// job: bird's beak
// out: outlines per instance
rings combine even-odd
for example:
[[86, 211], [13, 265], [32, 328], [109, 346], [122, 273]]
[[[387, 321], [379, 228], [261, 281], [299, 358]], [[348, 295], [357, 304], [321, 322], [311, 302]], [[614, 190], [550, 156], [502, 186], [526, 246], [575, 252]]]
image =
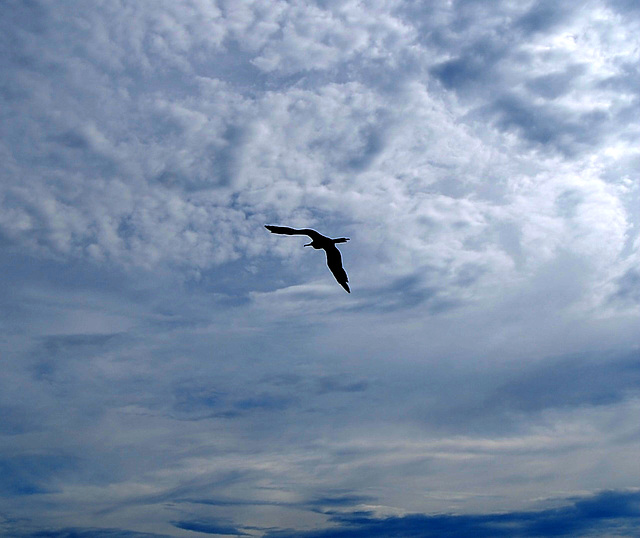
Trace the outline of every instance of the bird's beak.
[[312, 243], [307, 243], [309, 244], [305, 244], [304, 247], [309, 246], [311, 246]]

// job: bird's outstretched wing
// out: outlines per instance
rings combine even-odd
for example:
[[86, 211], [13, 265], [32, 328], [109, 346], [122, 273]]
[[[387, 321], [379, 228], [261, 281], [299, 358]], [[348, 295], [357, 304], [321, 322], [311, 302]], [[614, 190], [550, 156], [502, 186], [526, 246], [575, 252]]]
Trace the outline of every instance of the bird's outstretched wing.
[[324, 249], [326, 253], [327, 265], [339, 284], [350, 294], [350, 289], [348, 283], [348, 276], [342, 265], [342, 260], [340, 251], [333, 245], [332, 246]]
[[268, 225], [265, 225], [265, 228], [269, 230], [270, 232], [278, 234], [293, 235], [305, 235], [309, 236], [312, 240], [321, 239], [325, 237], [318, 232], [312, 229], [296, 229], [288, 227]]

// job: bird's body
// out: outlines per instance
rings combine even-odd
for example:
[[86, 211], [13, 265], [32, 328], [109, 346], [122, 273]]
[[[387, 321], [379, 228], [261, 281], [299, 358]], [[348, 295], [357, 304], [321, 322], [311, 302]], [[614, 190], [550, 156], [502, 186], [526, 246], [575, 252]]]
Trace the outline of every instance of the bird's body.
[[312, 241], [304, 246], [310, 246], [316, 249], [323, 249], [326, 254], [327, 264], [329, 268], [339, 284], [350, 294], [347, 275], [342, 265], [342, 260], [340, 252], [334, 244], [339, 243], [347, 242], [350, 238], [342, 238], [334, 239], [327, 237], [312, 229], [296, 229], [288, 227], [264, 225], [271, 233], [290, 235], [306, 235], [310, 237]]

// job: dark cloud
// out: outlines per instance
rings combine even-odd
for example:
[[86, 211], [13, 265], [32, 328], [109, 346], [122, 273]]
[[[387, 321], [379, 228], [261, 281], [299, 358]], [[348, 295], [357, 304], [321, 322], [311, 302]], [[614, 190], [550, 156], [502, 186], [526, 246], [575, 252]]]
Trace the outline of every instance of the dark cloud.
[[468, 263], [461, 266], [457, 271], [456, 276], [453, 282], [455, 285], [464, 288], [472, 287], [481, 277], [482, 275], [486, 273], [486, 268], [478, 264]]
[[637, 95], [640, 94], [640, 67], [636, 63], [624, 62], [619, 66], [617, 74], [603, 79], [598, 83], [598, 87], [610, 89], [617, 91], [625, 90], [626, 92]]
[[[559, 104], [557, 100], [575, 90], [581, 95], [598, 86], [607, 87], [617, 95], [625, 88], [637, 93], [637, 61], [617, 66], [619, 73], [613, 76], [603, 76], [588, 68], [588, 63], [574, 61], [578, 55], [558, 47], [551, 47], [545, 55], [535, 55], [524, 44], [543, 35], [558, 32], [583, 11], [582, 7], [560, 4], [556, 2], [534, 2], [526, 12], [520, 13], [504, 5], [490, 5], [474, 2], [460, 2], [455, 4], [449, 16], [455, 21], [446, 29], [447, 38], [441, 45], [449, 57], [430, 66], [429, 72], [447, 90], [456, 92], [469, 103], [475, 103], [476, 109], [487, 112], [498, 128], [519, 134], [524, 141], [571, 157], [602, 143], [608, 134], [615, 131], [617, 124], [624, 125], [631, 121], [627, 113], [617, 117], [623, 104], [613, 99], [606, 103], [576, 107], [564, 103]], [[573, 36], [576, 48], [590, 46], [578, 36]], [[478, 20], [484, 24], [484, 32], [479, 29]], [[425, 34], [432, 35], [426, 22]], [[541, 97], [547, 102], [539, 103]], [[523, 93], [522, 86], [529, 91]]]
[[351, 380], [342, 376], [325, 376], [320, 378], [316, 381], [317, 387], [316, 391], [320, 394], [324, 394], [336, 392], [361, 392], [367, 390], [369, 383], [365, 380]]
[[328, 506], [333, 508], [351, 506], [374, 501], [373, 497], [360, 495], [348, 494], [341, 495], [326, 497], [320, 497], [307, 502], [307, 505], [318, 507], [326, 507]]
[[83, 150], [88, 148], [89, 144], [85, 136], [81, 133], [77, 131], [70, 130], [66, 132], [59, 135], [53, 135], [49, 138], [67, 147], [75, 149]]
[[609, 297], [609, 301], [613, 303], [618, 303], [635, 305], [640, 303], [640, 272], [635, 268], [630, 268], [620, 277], [616, 280], [617, 290]]
[[208, 520], [182, 520], [170, 522], [177, 528], [208, 534], [242, 536], [248, 536], [248, 534], [233, 526], [222, 524], [216, 521]]
[[606, 129], [610, 116], [606, 110], [594, 110], [577, 113], [552, 104], [538, 104], [512, 93], [507, 93], [494, 100], [490, 105], [479, 108], [470, 117], [476, 116], [492, 118], [496, 126], [503, 130], [516, 132], [529, 142], [541, 148], [548, 148], [572, 156], [590, 147], [598, 145], [606, 135]]
[[434, 372], [414, 371], [412, 382], [403, 381], [403, 391], [407, 400], [415, 403], [410, 415], [431, 430], [481, 436], [490, 435], [508, 435], [522, 430], [523, 424], [529, 425], [540, 421], [547, 410], [568, 411], [618, 405], [640, 396], [640, 355], [634, 350], [623, 353], [603, 353], [598, 356], [586, 353], [528, 361], [515, 367], [495, 370], [483, 368], [457, 372], [453, 377], [447, 372]]
[[489, 82], [489, 87], [496, 79], [500, 61], [504, 59], [507, 53], [507, 49], [504, 43], [497, 42], [481, 38], [459, 56], [436, 65], [430, 69], [430, 73], [438, 79], [448, 89], [476, 94]]
[[576, 210], [584, 200], [581, 192], [574, 189], [567, 190], [562, 193], [556, 198], [555, 203], [557, 214], [567, 219], [572, 218], [576, 215]]
[[384, 131], [379, 127], [373, 125], [368, 128], [364, 129], [360, 136], [361, 140], [361, 147], [356, 150], [355, 155], [348, 160], [347, 167], [355, 171], [364, 171], [372, 164], [376, 156], [380, 154], [384, 148], [385, 144], [384, 135]]
[[247, 411], [280, 411], [290, 406], [295, 401], [291, 396], [285, 395], [267, 393], [263, 393], [247, 398], [241, 399], [233, 404], [234, 409], [240, 412]]
[[447, 61], [435, 66], [431, 69], [431, 73], [437, 77], [447, 88], [459, 88], [472, 83], [478, 79], [484, 71], [481, 63], [464, 58], [457, 58], [452, 60]]
[[277, 374], [272, 374], [262, 379], [262, 381], [267, 382], [275, 386], [282, 386], [286, 387], [299, 385], [303, 381], [303, 377], [298, 374], [292, 373], [279, 373]]
[[181, 383], [174, 387], [173, 392], [174, 401], [173, 408], [176, 412], [185, 413], [189, 415], [195, 413], [208, 412], [212, 409], [219, 407], [222, 403], [222, 396], [219, 391], [209, 385], [193, 381]]
[[580, 76], [586, 71], [586, 65], [582, 64], [568, 65], [565, 70], [538, 76], [527, 81], [526, 85], [532, 93], [541, 97], [552, 100], [562, 96], [571, 91], [578, 81]]
[[640, 4], [634, 0], [607, 0], [607, 4], [623, 15], [629, 17], [636, 17], [640, 16]]
[[117, 333], [105, 334], [85, 334], [52, 335], [43, 337], [42, 342], [45, 351], [51, 355], [55, 355], [69, 351], [80, 352], [94, 348], [100, 348], [116, 337]]
[[[237, 179], [240, 168], [238, 161], [244, 149], [248, 136], [246, 129], [238, 125], [228, 125], [222, 131], [217, 139], [208, 143], [197, 149], [193, 159], [186, 160], [169, 157], [161, 172], [154, 178], [160, 183], [168, 187], [182, 189], [188, 192], [196, 192], [212, 188], [216, 189], [233, 186]], [[181, 133], [177, 136], [168, 138], [181, 144], [180, 139], [185, 135]], [[193, 166], [194, 160], [198, 163], [197, 168]]]
[[[488, 98], [496, 91], [511, 87], [515, 68], [530, 63], [533, 59], [530, 54], [521, 49], [522, 38], [530, 38], [535, 34], [549, 32], [570, 18], [575, 10], [564, 7], [555, 2], [535, 2], [529, 11], [522, 13], [510, 6], [471, 1], [455, 2], [450, 15], [453, 20], [447, 28], [430, 28], [426, 22], [425, 35], [431, 36], [431, 43], [448, 52], [459, 51], [453, 57], [431, 66], [429, 72], [443, 84], [445, 88], [459, 92], [467, 98]], [[558, 96], [578, 74], [569, 66], [565, 75], [560, 74], [532, 83], [539, 92]]]
[[532, 368], [528, 368], [495, 389], [494, 393], [485, 402], [483, 407], [492, 408], [498, 407], [511, 412], [538, 412], [544, 409], [553, 408], [606, 405], [618, 402], [634, 395], [640, 394], [640, 352], [631, 352], [627, 355], [612, 357], [606, 353], [599, 357], [581, 355], [541, 361]]
[[36, 0], [9, 0], [0, 4], [0, 12], [4, 21], [9, 24], [17, 28], [20, 28], [26, 31], [39, 34], [45, 32], [49, 21], [48, 16], [49, 14], [46, 6], [43, 2]]
[[88, 334], [49, 335], [41, 338], [40, 343], [35, 348], [33, 352], [34, 361], [31, 368], [34, 377], [39, 380], [48, 381], [60, 381], [60, 375], [64, 376], [65, 368], [69, 367], [70, 361], [79, 359], [86, 361], [114, 347], [114, 342], [117, 346], [118, 333], [102, 334]]
[[[424, 268], [414, 274], [397, 278], [387, 285], [361, 291], [366, 298], [357, 305], [347, 310], [354, 311], [372, 311], [391, 312], [425, 306], [429, 312], [435, 315], [449, 311], [461, 305], [461, 301], [454, 297], [447, 297], [443, 286], [431, 286], [425, 283], [425, 277], [430, 273], [435, 271], [431, 268]], [[464, 274], [461, 274], [459, 283], [464, 286], [465, 280]]]
[[50, 530], [36, 531], [32, 533], [21, 533], [15, 535], [20, 538], [170, 538], [167, 534], [146, 533], [114, 528], [67, 528], [56, 530]]
[[519, 29], [527, 36], [534, 34], [547, 32], [552, 30], [565, 21], [573, 11], [578, 11], [575, 7], [572, 10], [570, 6], [551, 0], [546, 0], [533, 3], [531, 9], [515, 21], [515, 28]]
[[34, 413], [25, 405], [14, 401], [4, 404], [0, 404], [0, 416], [3, 418], [0, 421], [0, 434], [10, 436], [23, 434], [29, 432], [37, 431], [42, 425], [42, 416]]
[[48, 454], [26, 454], [10, 457], [0, 458], [0, 495], [10, 496], [17, 495], [33, 495], [53, 492], [55, 488], [50, 484], [55, 483], [54, 478], [59, 478], [69, 474], [69, 472], [76, 468], [77, 460], [74, 456]]
[[334, 513], [330, 518], [334, 526], [323, 530], [303, 532], [273, 531], [266, 534], [267, 538], [330, 538], [384, 537], [397, 536], [421, 538], [457, 537], [461, 536], [490, 537], [588, 536], [609, 534], [629, 537], [640, 528], [640, 492], [605, 491], [588, 498], [572, 500], [567, 506], [548, 510], [481, 515], [432, 515], [412, 514], [404, 516], [376, 517], [371, 512]]

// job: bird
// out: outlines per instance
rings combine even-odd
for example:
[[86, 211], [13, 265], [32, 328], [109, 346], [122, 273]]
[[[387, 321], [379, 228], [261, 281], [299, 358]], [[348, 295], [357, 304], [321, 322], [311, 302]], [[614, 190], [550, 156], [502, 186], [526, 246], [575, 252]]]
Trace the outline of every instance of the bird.
[[339, 284], [349, 293], [351, 293], [348, 283], [348, 276], [342, 265], [341, 253], [335, 245], [337, 243], [346, 243], [350, 239], [345, 237], [334, 239], [327, 237], [312, 229], [296, 229], [282, 226], [264, 225], [272, 233], [290, 235], [307, 235], [313, 240], [304, 246], [310, 246], [316, 249], [323, 249], [326, 254], [327, 265]]

